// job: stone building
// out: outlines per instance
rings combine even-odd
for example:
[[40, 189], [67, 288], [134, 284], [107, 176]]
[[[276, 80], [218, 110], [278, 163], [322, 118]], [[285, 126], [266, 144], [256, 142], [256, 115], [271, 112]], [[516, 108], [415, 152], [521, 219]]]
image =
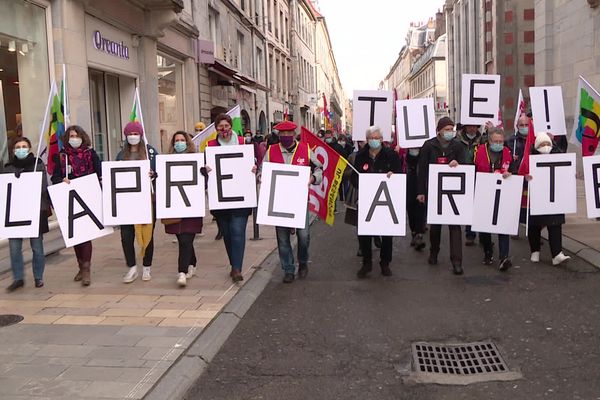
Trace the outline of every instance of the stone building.
[[5, 122], [7, 134], [1, 134], [3, 142], [20, 123], [24, 133], [37, 145], [40, 126], [44, 119], [46, 98], [52, 79], [61, 82], [65, 66], [71, 122], [80, 125], [90, 134], [95, 148], [103, 160], [113, 160], [122, 145], [122, 126], [128, 121], [136, 86], [141, 94], [143, 116], [149, 142], [161, 149], [161, 130], [171, 132], [175, 129], [191, 129], [199, 114], [196, 61], [196, 44], [198, 33], [190, 13], [185, 12], [183, 0], [109, 1], [96, 2], [79, 0], [5, 0], [0, 3], [0, 79], [2, 83], [3, 100], [0, 109], [0, 120]]
[[578, 78], [581, 74], [595, 89], [600, 91], [600, 1], [594, 0], [561, 1], [551, 0], [542, 1], [535, 0], [535, 68], [536, 86], [553, 86], [557, 85], [562, 87], [567, 125], [567, 131], [571, 131], [574, 118], [574, 108]]
[[444, 7], [448, 39], [448, 100], [451, 118], [460, 119], [461, 78], [463, 74], [501, 74], [500, 110], [506, 130], [511, 130], [516, 109], [519, 89], [523, 90], [524, 98], [528, 99], [528, 87], [535, 86], [534, 67], [535, 63], [534, 50], [535, 33], [534, 29], [535, 13], [533, 0], [446, 0]]

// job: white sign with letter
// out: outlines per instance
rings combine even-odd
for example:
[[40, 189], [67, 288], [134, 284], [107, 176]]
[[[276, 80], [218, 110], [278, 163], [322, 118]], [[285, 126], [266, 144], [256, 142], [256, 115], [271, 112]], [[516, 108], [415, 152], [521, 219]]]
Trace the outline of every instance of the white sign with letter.
[[249, 145], [234, 145], [230, 146], [220, 146], [206, 147], [205, 151], [206, 157], [206, 164], [210, 169], [208, 183], [209, 208], [212, 210], [240, 208], [252, 208], [257, 206], [256, 179], [252, 169], [254, 165], [254, 147]]
[[576, 213], [577, 206], [576, 175], [576, 153], [561, 153], [559, 154], [542, 154], [530, 155], [530, 174], [533, 178], [529, 183], [530, 205], [530, 215], [564, 214]]
[[436, 131], [435, 110], [433, 98], [422, 99], [402, 100], [396, 101], [396, 109], [398, 144], [403, 148], [420, 148], [426, 140], [436, 136]]
[[536, 136], [540, 132], [549, 132], [554, 135], [567, 135], [564, 109], [562, 93], [562, 88], [559, 86], [551, 87], [530, 87], [530, 98], [532, 115], [534, 122], [534, 127]]
[[596, 156], [589, 156], [583, 157], [583, 168], [586, 200], [587, 216], [591, 219], [600, 217], [600, 155]]
[[521, 200], [523, 185], [523, 176], [513, 175], [505, 179], [498, 173], [483, 173], [476, 173], [474, 202], [473, 219], [471, 230], [477, 232], [483, 232], [499, 234], [516, 235], [519, 227], [519, 221]]
[[451, 167], [446, 164], [430, 164], [429, 169], [427, 204], [427, 224], [456, 225], [471, 225], [473, 218], [474, 185], [475, 173], [475, 167], [468, 165], [460, 165], [455, 167]]
[[500, 98], [500, 75], [470, 74], [462, 74], [462, 80], [461, 103], [461, 123], [464, 125], [482, 125], [489, 121], [495, 123], [498, 119], [498, 114]]
[[49, 192], [65, 244], [69, 247], [113, 233], [113, 227], [105, 227], [102, 223], [102, 191], [96, 174], [92, 174], [71, 180], [69, 184], [63, 182], [48, 187]]
[[372, 126], [378, 126], [381, 130], [384, 141], [391, 141], [391, 131], [393, 111], [393, 93], [389, 91], [362, 90], [358, 91], [354, 91], [353, 100], [353, 128], [352, 137], [354, 141], [366, 141], [366, 130]]
[[394, 174], [389, 178], [384, 174], [360, 173], [359, 178], [358, 221], [358, 235], [365, 235], [390, 236], [405, 236], [406, 232], [406, 174]]
[[103, 223], [110, 226], [117, 225], [148, 224], [152, 223], [151, 180], [149, 176], [150, 166], [150, 160], [132, 160], [130, 161], [118, 161], [102, 162], [103, 190]]
[[42, 182], [43, 176], [42, 172], [24, 172], [17, 178], [14, 174], [10, 173], [0, 174], [0, 238], [34, 238], [39, 236], [39, 231], [41, 200]]
[[205, 213], [205, 180], [201, 172], [204, 162], [202, 153], [187, 153], [183, 154], [156, 155], [156, 171], [157, 175], [156, 186], [156, 218], [176, 218], [203, 217]]
[[308, 206], [308, 185], [310, 177], [310, 167], [268, 162], [262, 164], [261, 185], [258, 204], [257, 219], [258, 224], [302, 229], [306, 228], [306, 217]]

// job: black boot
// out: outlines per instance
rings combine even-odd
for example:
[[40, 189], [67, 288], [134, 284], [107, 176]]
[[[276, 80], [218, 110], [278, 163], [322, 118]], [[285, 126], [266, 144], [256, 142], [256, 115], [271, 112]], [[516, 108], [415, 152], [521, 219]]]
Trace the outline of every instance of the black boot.
[[422, 251], [425, 247], [426, 245], [423, 239], [423, 235], [421, 234], [416, 234], [414, 241], [414, 246], [415, 250], [420, 251]]
[[359, 270], [356, 275], [359, 279], [363, 279], [366, 278], [367, 274], [371, 272], [372, 270], [372, 262], [370, 261], [363, 261], [362, 267]]
[[392, 276], [392, 272], [389, 266], [389, 262], [380, 261], [381, 272], [383, 276]]
[[428, 263], [431, 265], [437, 265], [438, 261], [438, 257], [437, 253], [430, 253], [430, 255], [428, 259]]
[[10, 293], [11, 292], [13, 292], [18, 289], [24, 286], [24, 281], [22, 280], [14, 280], [6, 289], [6, 291]]

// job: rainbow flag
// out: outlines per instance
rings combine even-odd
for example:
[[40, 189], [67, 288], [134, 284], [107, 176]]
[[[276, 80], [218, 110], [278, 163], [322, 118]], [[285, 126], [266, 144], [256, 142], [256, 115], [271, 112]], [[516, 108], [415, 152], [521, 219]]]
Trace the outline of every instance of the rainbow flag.
[[62, 148], [63, 148], [62, 137], [65, 131], [65, 96], [64, 79], [61, 83], [60, 91], [51, 90], [50, 95], [52, 97], [52, 101], [49, 116], [50, 122], [47, 130], [44, 135], [44, 142], [42, 145], [42, 150], [39, 154], [42, 159], [46, 164], [48, 173], [52, 174], [55, 166], [54, 159], [54, 155], [59, 153]]
[[[217, 131], [213, 123], [212, 123], [203, 130], [203, 131], [194, 136], [192, 140], [198, 149], [199, 152], [204, 152], [204, 150], [207, 145], [208, 141], [215, 139], [217, 136]], [[238, 104], [226, 113], [231, 117], [232, 121], [232, 130], [239, 136], [243, 136], [243, 131], [241, 119], [241, 109]]]
[[598, 146], [600, 139], [600, 95], [584, 78], [580, 76], [578, 85], [573, 132], [570, 142], [581, 145], [582, 156], [589, 156], [594, 155]]

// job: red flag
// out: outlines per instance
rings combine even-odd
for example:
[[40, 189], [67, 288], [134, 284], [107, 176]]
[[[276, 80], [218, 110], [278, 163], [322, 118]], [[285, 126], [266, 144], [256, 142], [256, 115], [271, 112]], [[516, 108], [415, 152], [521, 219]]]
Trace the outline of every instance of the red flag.
[[532, 120], [530, 119], [528, 135], [527, 136], [524, 150], [523, 155], [518, 171], [518, 175], [529, 175], [529, 157], [531, 148], [535, 142], [535, 136], [533, 124]]
[[311, 185], [309, 189], [309, 210], [317, 215], [329, 225], [334, 225], [335, 204], [343, 174], [348, 162], [342, 157], [330, 146], [326, 144], [313, 133], [302, 126], [301, 129], [301, 142], [307, 143], [323, 166], [323, 179], [320, 185]]

